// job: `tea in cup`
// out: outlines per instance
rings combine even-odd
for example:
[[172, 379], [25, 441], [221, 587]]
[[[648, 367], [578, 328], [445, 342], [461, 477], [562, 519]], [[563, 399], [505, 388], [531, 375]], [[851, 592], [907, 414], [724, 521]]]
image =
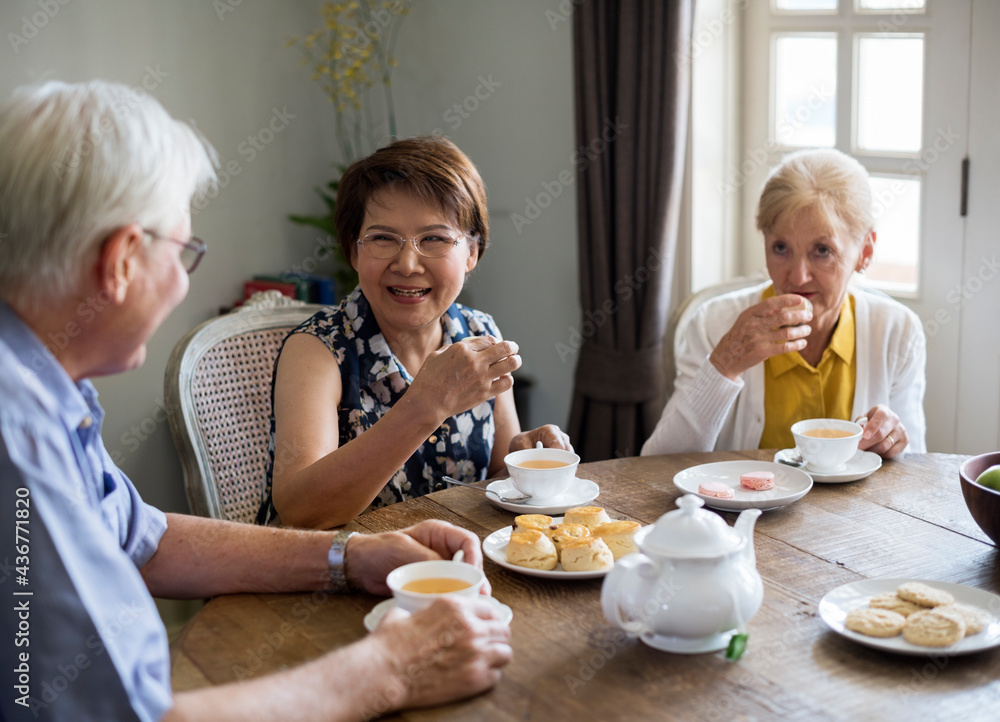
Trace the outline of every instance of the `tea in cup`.
[[533, 448], [509, 453], [504, 460], [513, 486], [521, 493], [530, 495], [532, 499], [525, 503], [540, 503], [553, 500], [569, 489], [574, 480], [580, 457], [575, 453], [561, 449]]
[[397, 568], [388, 574], [386, 582], [392, 593], [398, 608], [411, 612], [415, 612], [428, 606], [439, 597], [453, 596], [474, 597], [478, 595], [485, 581], [485, 576], [482, 570], [469, 564], [448, 560], [435, 560], [408, 564]]
[[809, 419], [792, 424], [791, 431], [800, 454], [807, 463], [807, 469], [820, 473], [836, 473], [842, 471], [848, 462], [857, 452], [863, 429], [856, 423], [840, 419]]

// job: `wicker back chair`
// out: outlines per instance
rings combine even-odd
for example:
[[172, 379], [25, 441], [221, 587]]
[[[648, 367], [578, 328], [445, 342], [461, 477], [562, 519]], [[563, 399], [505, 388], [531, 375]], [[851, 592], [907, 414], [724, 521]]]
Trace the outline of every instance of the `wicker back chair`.
[[258, 293], [237, 310], [199, 325], [178, 342], [172, 353], [166, 371], [165, 396], [171, 432], [182, 462], [186, 492], [192, 514], [253, 524], [261, 500], [267, 460], [273, 364], [286, 334], [322, 307], [289, 300], [274, 291]]

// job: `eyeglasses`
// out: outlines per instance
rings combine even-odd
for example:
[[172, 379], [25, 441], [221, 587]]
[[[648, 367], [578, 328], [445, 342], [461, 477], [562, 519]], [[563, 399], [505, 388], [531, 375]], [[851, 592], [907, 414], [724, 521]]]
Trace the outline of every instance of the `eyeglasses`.
[[185, 249], [181, 251], [180, 259], [188, 274], [193, 273], [203, 256], [207, 248], [206, 243], [193, 235], [189, 241], [182, 241], [156, 232], [148, 229], [143, 229], [144, 232], [155, 239], [166, 240], [179, 244]]
[[438, 231], [427, 232], [410, 238], [405, 238], [395, 233], [383, 231], [376, 231], [368, 234], [358, 240], [358, 245], [371, 257], [384, 260], [394, 258], [402, 249], [407, 242], [411, 242], [414, 248], [419, 255], [426, 257], [436, 258], [445, 256], [466, 237], [461, 235], [454, 237], [450, 234]]

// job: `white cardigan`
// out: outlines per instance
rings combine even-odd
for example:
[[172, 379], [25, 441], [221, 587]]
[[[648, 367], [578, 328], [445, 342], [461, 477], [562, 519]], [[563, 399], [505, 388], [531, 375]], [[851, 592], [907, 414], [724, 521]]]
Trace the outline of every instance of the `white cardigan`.
[[[757, 364], [734, 382], [722, 375], [709, 360], [709, 355], [743, 310], [761, 301], [766, 284], [725, 294], [706, 302], [691, 320], [680, 343], [674, 391], [652, 435], [642, 447], [641, 455], [696, 451], [758, 449], [764, 426], [764, 363]], [[908, 451], [919, 453], [926, 452], [926, 423], [923, 408], [925, 387], [926, 341], [919, 318], [903, 305], [885, 296], [853, 287], [848, 290], [855, 300], [855, 342], [857, 365], [852, 420], [864, 415], [877, 404], [885, 404], [900, 417], [909, 437]]]

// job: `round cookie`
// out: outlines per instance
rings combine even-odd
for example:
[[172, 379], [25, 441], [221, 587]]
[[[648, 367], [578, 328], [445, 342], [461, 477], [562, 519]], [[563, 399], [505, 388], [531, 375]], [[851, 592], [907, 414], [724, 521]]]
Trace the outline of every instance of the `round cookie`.
[[901, 598], [894, 592], [887, 592], [874, 596], [869, 603], [870, 608], [885, 609], [899, 613], [904, 617], [908, 617], [910, 614], [927, 609], [927, 608]]
[[903, 629], [906, 620], [901, 614], [885, 609], [859, 608], [850, 612], [845, 619], [845, 627], [851, 630], [868, 636], [879, 637], [891, 637], [898, 636]]
[[980, 633], [991, 619], [989, 614], [984, 610], [960, 603], [954, 603], [952, 604], [939, 606], [934, 608], [934, 612], [944, 613], [948, 613], [959, 616], [964, 622], [966, 626], [965, 636], [970, 636]]
[[950, 646], [962, 640], [965, 636], [966, 626], [964, 622], [958, 614], [947, 612], [940, 612], [935, 609], [928, 609], [913, 614], [908, 617], [903, 628], [903, 636], [909, 642], [918, 646], [931, 647], [945, 647]]
[[935, 607], [941, 605], [951, 604], [955, 601], [953, 596], [949, 593], [943, 590], [918, 582], [911, 582], [901, 585], [897, 590], [898, 596], [903, 599], [919, 605], [923, 607]]

